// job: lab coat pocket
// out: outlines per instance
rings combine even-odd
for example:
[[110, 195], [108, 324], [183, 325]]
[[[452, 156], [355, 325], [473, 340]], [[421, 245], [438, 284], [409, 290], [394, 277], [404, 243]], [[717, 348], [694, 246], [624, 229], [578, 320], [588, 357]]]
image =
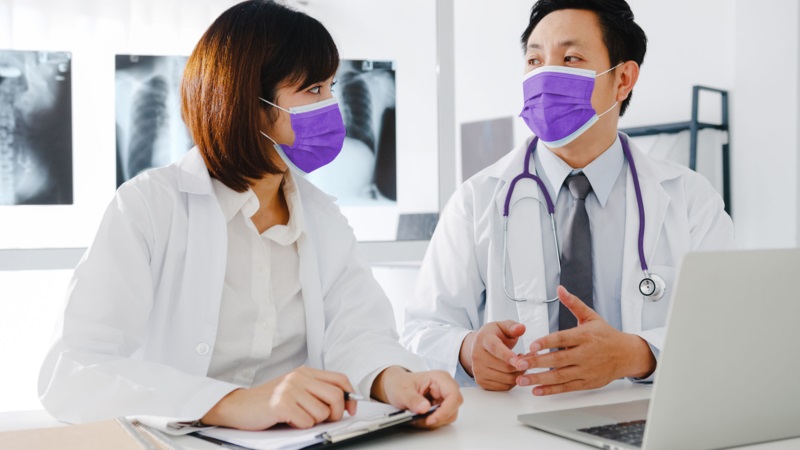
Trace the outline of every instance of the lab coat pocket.
[[675, 268], [668, 266], [651, 266], [650, 272], [664, 279], [666, 287], [664, 297], [656, 301], [643, 297], [642, 322], [642, 330], [646, 330], [663, 327], [665, 326], [670, 304], [674, 290]]

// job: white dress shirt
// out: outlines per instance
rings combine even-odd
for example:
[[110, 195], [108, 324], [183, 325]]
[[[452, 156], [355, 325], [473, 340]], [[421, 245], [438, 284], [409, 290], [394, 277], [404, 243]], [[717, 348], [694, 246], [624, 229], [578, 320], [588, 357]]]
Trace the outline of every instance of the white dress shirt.
[[289, 209], [289, 222], [285, 225], [276, 225], [259, 234], [251, 218], [259, 209], [259, 200], [251, 189], [240, 194], [215, 179], [211, 181], [227, 223], [228, 237], [227, 261], [216, 342], [209, 367], [209, 377], [246, 387], [258, 385], [287, 373], [303, 364], [307, 360], [306, 320], [299, 277], [299, 261], [297, 242], [304, 231], [302, 209], [298, 207], [298, 192], [291, 176], [287, 175], [281, 187]]
[[[537, 174], [543, 181], [555, 205], [556, 226], [559, 245], [563, 247], [563, 233], [574, 199], [563, 181], [571, 174], [581, 172], [585, 174], [593, 188], [585, 200], [586, 211], [589, 218], [592, 242], [593, 308], [605, 321], [618, 330], [622, 330], [621, 295], [621, 280], [625, 231], [626, 197], [626, 182], [627, 166], [619, 137], [617, 137], [612, 146], [583, 169], [574, 169], [539, 141], [534, 157]], [[556, 297], [556, 289], [559, 283], [558, 263], [551, 233], [542, 233], [548, 298]], [[548, 304], [550, 332], [559, 331], [559, 301]], [[542, 230], [550, 230], [549, 215], [541, 214]]]

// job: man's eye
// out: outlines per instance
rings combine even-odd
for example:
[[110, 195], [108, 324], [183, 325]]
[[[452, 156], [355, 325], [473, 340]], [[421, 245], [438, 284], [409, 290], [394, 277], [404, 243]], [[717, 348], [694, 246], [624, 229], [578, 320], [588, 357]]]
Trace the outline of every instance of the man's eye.
[[564, 62], [573, 63], [581, 61], [579, 60], [581, 59], [575, 56], [566, 56], [564, 60], [566, 61]]
[[532, 58], [528, 59], [528, 65], [533, 66], [542, 64], [541, 63], [541, 61], [537, 58]]

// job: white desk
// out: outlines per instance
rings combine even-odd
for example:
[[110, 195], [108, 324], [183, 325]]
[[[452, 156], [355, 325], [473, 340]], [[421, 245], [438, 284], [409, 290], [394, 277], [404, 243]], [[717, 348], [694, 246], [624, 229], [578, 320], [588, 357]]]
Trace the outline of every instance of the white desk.
[[[465, 400], [456, 423], [435, 431], [424, 431], [405, 427], [374, 440], [347, 447], [357, 449], [528, 449], [532, 448], [549, 449], [589, 449], [585, 445], [542, 432], [521, 424], [516, 420], [519, 414], [635, 400], [649, 397], [651, 390], [650, 386], [636, 385], [620, 380], [598, 390], [572, 393], [551, 397], [532, 397], [530, 388], [517, 388], [509, 392], [490, 392], [477, 388], [461, 389]], [[50, 426], [59, 424], [42, 411], [31, 411], [18, 413], [0, 413], [0, 431]], [[740, 448], [767, 450], [795, 450], [800, 448], [800, 438]], [[221, 450], [219, 446], [191, 437], [175, 438], [188, 450]]]

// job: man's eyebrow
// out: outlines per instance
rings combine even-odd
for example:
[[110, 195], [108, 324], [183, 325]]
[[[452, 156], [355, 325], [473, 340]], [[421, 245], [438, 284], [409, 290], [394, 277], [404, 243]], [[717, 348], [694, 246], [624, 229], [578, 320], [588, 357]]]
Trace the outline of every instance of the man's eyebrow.
[[[560, 47], [571, 47], [569, 46], [584, 47], [580, 40], [569, 39], [571, 40], [567, 40], [559, 42], [557, 46]], [[539, 44], [534, 42], [535, 43], [531, 43], [526, 47], [529, 49], [539, 50], [543, 47]]]

